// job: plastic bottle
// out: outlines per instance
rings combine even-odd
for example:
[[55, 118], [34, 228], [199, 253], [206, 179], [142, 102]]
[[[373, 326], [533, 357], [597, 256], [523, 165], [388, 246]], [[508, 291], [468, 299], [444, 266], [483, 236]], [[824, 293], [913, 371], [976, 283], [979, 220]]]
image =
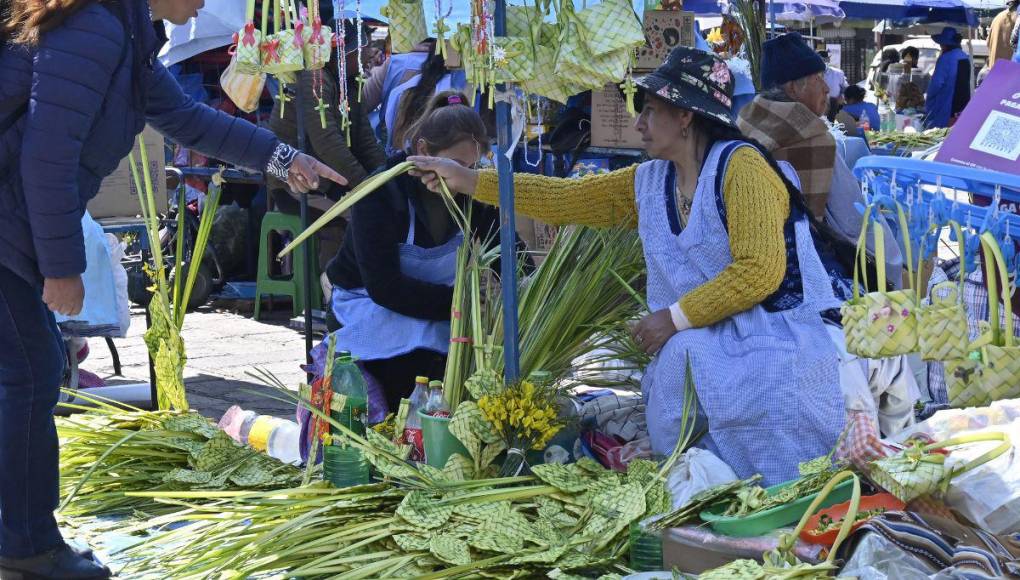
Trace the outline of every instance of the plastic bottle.
[[[367, 383], [349, 353], [342, 353], [334, 362], [331, 383], [331, 387], [335, 395], [342, 395], [346, 397], [346, 402], [342, 411], [333, 413], [334, 417], [346, 428], [359, 435], [364, 435], [365, 431], [364, 421], [367, 416]], [[341, 445], [333, 457], [331, 468], [333, 475], [331, 481], [338, 487], [347, 487], [369, 483], [369, 466], [359, 449]]]
[[241, 430], [243, 425], [247, 422], [250, 430], [250, 425], [256, 416], [254, 411], [243, 410], [240, 406], [234, 405], [229, 408], [219, 420], [218, 427], [225, 432], [232, 438], [240, 443], [245, 443], [241, 436]]
[[450, 409], [445, 399], [443, 388], [443, 383], [437, 380], [429, 382], [429, 394], [425, 409], [426, 414], [431, 416], [446, 417], [450, 416]]
[[418, 415], [418, 411], [424, 409], [428, 400], [428, 377], [418, 376], [415, 381], [415, 386], [409, 400], [409, 410], [404, 432], [404, 442], [411, 445], [410, 460], [419, 462], [424, 460], [424, 455], [421, 420]]
[[881, 100], [878, 105], [881, 125], [879, 130], [886, 132], [894, 130], [895, 126], [895, 114], [891, 108], [885, 100]]
[[269, 437], [267, 445], [267, 453], [271, 456], [285, 463], [295, 465], [300, 464], [301, 460], [299, 446], [300, 428], [294, 421], [281, 420], [281, 422], [274, 428]]

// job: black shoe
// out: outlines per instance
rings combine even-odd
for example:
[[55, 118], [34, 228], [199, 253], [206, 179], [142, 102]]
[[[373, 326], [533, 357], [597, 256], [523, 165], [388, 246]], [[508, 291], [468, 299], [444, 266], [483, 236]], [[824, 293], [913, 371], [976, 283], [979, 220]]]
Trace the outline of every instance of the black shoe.
[[69, 546], [65, 545], [37, 556], [22, 559], [0, 558], [0, 580], [104, 580], [112, 577], [110, 570], [91, 559], [85, 558]]

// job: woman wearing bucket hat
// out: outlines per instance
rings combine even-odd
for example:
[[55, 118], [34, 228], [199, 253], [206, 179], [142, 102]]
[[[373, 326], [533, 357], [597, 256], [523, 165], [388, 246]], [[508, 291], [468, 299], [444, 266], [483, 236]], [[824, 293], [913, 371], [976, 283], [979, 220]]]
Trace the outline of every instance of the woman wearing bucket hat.
[[970, 99], [970, 87], [971, 63], [967, 54], [961, 48], [962, 36], [952, 27], [946, 27], [938, 34], [930, 37], [940, 45], [942, 51], [936, 63], [926, 96], [926, 104], [927, 116], [925, 120], [925, 128], [947, 127], [951, 124], [951, 120], [961, 112]]
[[[635, 340], [654, 358], [643, 379], [651, 441], [656, 452], [669, 453], [678, 439], [686, 356], [690, 354], [701, 414], [707, 420], [708, 434], [700, 443], [726, 461], [742, 478], [760, 472], [768, 485], [798, 477], [798, 463], [830, 452], [842, 429], [844, 415], [836, 353], [823, 320], [847, 295], [847, 280], [827, 248], [832, 236], [815, 224], [790, 179], [796, 173], [780, 166], [761, 146], [742, 136], [730, 113], [733, 79], [725, 63], [714, 55], [688, 48], [677, 48], [655, 72], [637, 80], [640, 113], [636, 123], [651, 161], [610, 173], [567, 180], [520, 174], [514, 176], [518, 210], [549, 223], [637, 227], [643, 243], [647, 268], [647, 297], [652, 312], [634, 328]], [[424, 182], [434, 189], [440, 175], [451, 188], [492, 204], [499, 200], [495, 173], [473, 171], [444, 159], [412, 157]]]

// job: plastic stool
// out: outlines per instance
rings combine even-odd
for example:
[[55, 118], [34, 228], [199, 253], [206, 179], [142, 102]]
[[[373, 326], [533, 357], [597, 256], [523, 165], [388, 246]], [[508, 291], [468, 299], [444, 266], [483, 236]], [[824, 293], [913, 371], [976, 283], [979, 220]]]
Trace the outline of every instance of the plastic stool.
[[[271, 232], [287, 232], [295, 236], [303, 230], [300, 217], [277, 212], [267, 212], [263, 217], [260, 234], [258, 271], [256, 284], [254, 318], [258, 320], [260, 316], [262, 297], [269, 296], [271, 309], [273, 296], [291, 296], [293, 315], [298, 316], [304, 311], [305, 249], [302, 247], [291, 253], [292, 272], [288, 278], [275, 278], [270, 276], [271, 265], [276, 258], [276, 253], [270, 251], [269, 238]], [[312, 244], [312, 297], [322, 297], [318, 282], [319, 277], [317, 263], [316, 241], [314, 236], [306, 242]]]

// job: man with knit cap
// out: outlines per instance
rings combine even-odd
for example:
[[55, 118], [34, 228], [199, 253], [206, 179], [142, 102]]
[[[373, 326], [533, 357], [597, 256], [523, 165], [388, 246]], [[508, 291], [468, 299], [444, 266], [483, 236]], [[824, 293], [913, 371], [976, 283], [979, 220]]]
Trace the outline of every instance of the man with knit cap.
[[[856, 243], [862, 224], [862, 217], [854, 205], [864, 201], [860, 186], [842, 157], [844, 148], [837, 146], [836, 137], [822, 118], [829, 108], [829, 87], [825, 80], [826, 62], [796, 33], [789, 33], [767, 41], [764, 45], [761, 71], [763, 92], [739, 113], [738, 126], [743, 133], [759, 142], [779, 160], [787, 161], [795, 168], [800, 181], [799, 188], [815, 218], [826, 223], [852, 243]], [[886, 255], [888, 279], [901, 282], [902, 259], [894, 238], [888, 230]]]
[[[788, 33], [764, 43], [761, 70], [763, 92], [739, 112], [738, 126], [744, 134], [760, 143], [779, 160], [791, 163], [800, 181], [799, 188], [815, 218], [826, 223], [839, 234], [856, 244], [862, 225], [862, 217], [854, 204], [865, 204], [860, 186], [845, 162], [836, 137], [822, 118], [829, 106], [829, 87], [825, 80], [826, 62], [796, 33]], [[857, 462], [883, 455], [878, 439], [880, 433], [890, 435], [913, 424], [913, 403], [918, 397], [917, 383], [904, 356], [878, 360], [859, 359], [843, 350], [840, 355], [841, 385], [855, 433], [849, 439], [866, 442], [841, 451]], [[889, 228], [885, 224], [887, 278], [898, 286], [902, 283], [903, 264], [896, 240]], [[873, 256], [873, 239], [869, 236], [867, 252]]]

